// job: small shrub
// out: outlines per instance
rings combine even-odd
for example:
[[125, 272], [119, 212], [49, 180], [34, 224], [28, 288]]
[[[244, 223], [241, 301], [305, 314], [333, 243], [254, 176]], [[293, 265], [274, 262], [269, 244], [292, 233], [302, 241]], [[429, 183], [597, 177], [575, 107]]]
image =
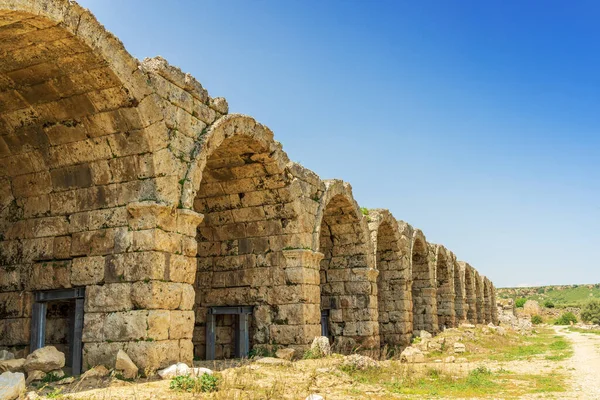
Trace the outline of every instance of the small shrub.
[[546, 300], [544, 303], [544, 307], [549, 308], [553, 308], [555, 307], [554, 303], [550, 300]]
[[581, 319], [588, 323], [596, 324], [600, 324], [600, 300], [591, 300], [582, 308], [581, 315]]
[[364, 207], [361, 207], [360, 209], [363, 215], [367, 216], [369, 215], [369, 211], [368, 208]]
[[570, 322], [576, 323], [577, 321], [577, 317], [571, 312], [568, 312], [564, 313], [556, 320], [554, 324], [557, 325], [569, 325], [572, 323]]
[[527, 300], [528, 299], [522, 298], [518, 298], [517, 300], [516, 298], [515, 304], [517, 308], [522, 308]]
[[170, 389], [172, 390], [190, 392], [198, 393], [202, 392], [204, 393], [218, 391], [218, 379], [215, 375], [203, 374], [200, 377], [194, 378], [188, 375], [177, 376], [172, 379], [170, 383]]
[[537, 325], [542, 323], [543, 321], [541, 316], [537, 315], [533, 315], [531, 318], [531, 320], [532, 324]]
[[302, 358], [305, 359], [316, 359], [321, 358], [321, 355], [318, 349], [309, 349], [305, 351]]

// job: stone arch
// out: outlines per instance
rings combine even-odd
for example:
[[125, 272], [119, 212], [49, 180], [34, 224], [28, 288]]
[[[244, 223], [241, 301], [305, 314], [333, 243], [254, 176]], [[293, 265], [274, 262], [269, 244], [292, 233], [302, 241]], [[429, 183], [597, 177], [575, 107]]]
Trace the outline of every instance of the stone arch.
[[484, 303], [484, 323], [488, 323], [492, 322], [492, 298], [490, 284], [491, 283], [487, 277], [482, 276], [483, 287]]
[[494, 285], [490, 282], [491, 293], [492, 313], [492, 322], [497, 326], [499, 322], [498, 317], [498, 308], [496, 296], [496, 289]]
[[449, 252], [443, 245], [432, 245], [430, 250], [435, 256], [435, 273], [438, 325], [438, 329], [442, 331], [447, 328], [453, 327], [455, 323], [454, 298], [454, 276], [453, 263]]
[[413, 329], [415, 333], [424, 330], [433, 333], [437, 332], [437, 320], [436, 291], [434, 281], [434, 274], [431, 269], [429, 257], [430, 257], [430, 249], [422, 230], [416, 229], [413, 234], [411, 252], [412, 290], [413, 312]]
[[313, 248], [323, 254], [320, 271], [321, 279], [321, 309], [328, 314], [328, 336], [333, 338], [335, 346], [341, 351], [347, 352], [357, 348], [377, 348], [379, 343], [378, 307], [377, 300], [377, 270], [373, 268], [374, 255], [369, 238], [367, 220], [353, 197], [350, 185], [339, 180], [325, 181], [326, 188], [320, 203], [313, 235]]
[[454, 299], [455, 321], [455, 327], [466, 321], [466, 308], [465, 285], [465, 279], [464, 270], [461, 269], [459, 265], [455, 254], [450, 251], [452, 265], [454, 273], [454, 280], [453, 282], [455, 298]]
[[[249, 117], [241, 115], [229, 115], [220, 119], [207, 134], [192, 170], [190, 179], [184, 184], [182, 206], [187, 208], [190, 196], [194, 195], [193, 210], [204, 215], [204, 220], [198, 227], [197, 268], [194, 343], [196, 357], [205, 358], [205, 344], [206, 319], [209, 307], [240, 306], [254, 307], [250, 323], [250, 347], [265, 346], [271, 343], [282, 345], [306, 345], [311, 334], [318, 335], [319, 308], [318, 303], [318, 272], [314, 270], [314, 277], [299, 280], [284, 273], [288, 257], [297, 257], [289, 252], [304, 250], [310, 244], [311, 234], [304, 234], [298, 223], [294, 178], [288, 171], [289, 160], [270, 130]], [[232, 339], [237, 321], [226, 316], [216, 320], [217, 331], [215, 357], [226, 358], [233, 356], [235, 347]], [[305, 332], [307, 323], [314, 327], [312, 332]], [[306, 289], [306, 282], [314, 285]]]
[[404, 223], [399, 224], [388, 210], [375, 209], [368, 212], [369, 227], [375, 253], [376, 268], [379, 272], [377, 283], [378, 306], [380, 338], [382, 344], [404, 347], [409, 345], [412, 334], [412, 320], [410, 316], [412, 312], [412, 305], [410, 259], [410, 242], [403, 239], [403, 231], [408, 225]]
[[257, 122], [251, 117], [240, 114], [231, 114], [222, 117], [215, 122], [197, 144], [199, 150], [195, 153], [183, 180], [181, 193], [180, 204], [182, 208], [193, 208], [196, 196], [203, 180], [203, 175], [210, 157], [225, 143], [231, 142], [233, 138], [255, 143], [261, 146], [262, 152], [260, 158], [268, 159], [273, 169], [283, 171], [289, 162], [287, 155], [282, 149], [281, 144], [274, 140], [273, 132], [267, 127]]
[[481, 324], [485, 322], [484, 296], [483, 282], [481, 277], [478, 271], [474, 269], [475, 292], [476, 294], [476, 310], [477, 323]]
[[[191, 359], [187, 337], [167, 334], [171, 322], [163, 322], [164, 331], [154, 336], [148, 329], [150, 308], [189, 310], [186, 303], [149, 305], [153, 298], [139, 294], [167, 280], [178, 297], [191, 286], [184, 277], [169, 276], [169, 261], [159, 251], [168, 251], [155, 241], [156, 232], [141, 211], [156, 210], [160, 201], [172, 221], [176, 221], [180, 213], [165, 205], [176, 201], [159, 182], [155, 152], [168, 146], [168, 137], [158, 99], [136, 60], [127, 53], [121, 42], [103, 28], [89, 12], [73, 2], [65, 0], [0, 0], [1, 31], [0, 59], [0, 283], [0, 294], [10, 307], [1, 317], [0, 345], [25, 345], [29, 343], [32, 291], [76, 287], [86, 287], [85, 321], [83, 329], [84, 365], [113, 364], [117, 349], [126, 349], [140, 368], [155, 369], [170, 362]], [[148, 358], [143, 354], [160, 347], [165, 352], [158, 357]], [[184, 235], [174, 226], [164, 225], [170, 236]], [[141, 338], [154, 340], [140, 342]]]
[[470, 323], [477, 323], [476, 291], [473, 268], [466, 262], [460, 261], [459, 264], [462, 274], [464, 274], [465, 297], [466, 303], [466, 320]]

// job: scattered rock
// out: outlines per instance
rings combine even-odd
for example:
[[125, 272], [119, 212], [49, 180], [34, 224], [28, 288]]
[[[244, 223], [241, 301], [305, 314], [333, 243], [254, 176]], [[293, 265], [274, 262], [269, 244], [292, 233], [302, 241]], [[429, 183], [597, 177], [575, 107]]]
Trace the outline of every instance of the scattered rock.
[[102, 365], [98, 365], [85, 372], [81, 378], [82, 380], [86, 378], [102, 378], [108, 375], [109, 371], [106, 367]]
[[427, 346], [427, 350], [432, 351], [441, 351], [442, 349], [442, 344], [437, 341], [430, 341]]
[[25, 391], [26, 389], [25, 377], [23, 373], [4, 372], [0, 376], [0, 399], [5, 400], [11, 400], [19, 398]]
[[133, 379], [137, 376], [138, 368], [133, 362], [127, 354], [122, 350], [118, 350], [115, 366], [116, 370], [122, 371], [123, 377], [127, 379]]
[[14, 354], [13, 353], [6, 350], [1, 350], [0, 353], [0, 361], [5, 360], [10, 360], [15, 358]]
[[56, 384], [61, 385], [70, 384], [74, 382], [75, 381], [75, 377], [70, 376], [72, 377], [67, 377], [60, 380], [56, 382]]
[[47, 346], [36, 350], [27, 356], [23, 369], [27, 372], [37, 370], [45, 372], [49, 372], [53, 370], [62, 369], [65, 365], [65, 355], [53, 346]]
[[455, 363], [466, 363], [469, 361], [466, 358], [462, 357], [458, 358], [456, 358]]
[[310, 394], [312, 395], [307, 396], [305, 400], [325, 400], [323, 399], [325, 398], [320, 395], [314, 394]]
[[425, 357], [423, 353], [417, 348], [413, 347], [407, 347], [401, 354], [400, 358], [401, 362], [414, 363], [421, 363], [425, 361]]
[[38, 370], [32, 370], [27, 373], [27, 377], [26, 382], [27, 385], [34, 381], [38, 381], [43, 379], [46, 377], [46, 373], [42, 371]]
[[0, 361], [0, 373], [8, 371], [11, 372], [24, 372], [24, 365], [26, 360], [22, 358], [20, 359], [12, 359], [8, 360]]
[[324, 357], [331, 355], [331, 348], [328, 337], [323, 336], [318, 336], [320, 337], [315, 337], [311, 345], [311, 351], [315, 356]]
[[459, 342], [455, 342], [457, 343], [454, 343], [454, 352], [457, 353], [464, 353], [466, 350], [466, 348], [464, 344]]
[[419, 337], [421, 337], [423, 339], [430, 339], [432, 338], [432, 334], [424, 330], [421, 330], [419, 333]]
[[35, 392], [33, 391], [29, 391], [25, 396], [25, 400], [36, 400], [40, 399], [40, 396]]
[[496, 331], [499, 335], [504, 336], [506, 335], [506, 329], [500, 326], [498, 327], [497, 327]]
[[254, 363], [269, 365], [286, 365], [291, 363], [290, 361], [278, 358], [270, 357], [262, 357], [264, 358], [257, 359]]
[[454, 363], [456, 359], [454, 356], [448, 356], [450, 357], [446, 357], [444, 360], [445, 363]]
[[358, 354], [353, 354], [348, 356], [345, 356], [343, 361], [341, 365], [344, 367], [350, 368], [356, 370], [362, 370], [370, 368], [375, 368], [379, 366], [377, 362], [373, 359], [369, 357]]
[[54, 370], [47, 373], [50, 374], [54, 375], [54, 377], [59, 378], [63, 378], [65, 375], [64, 371], [61, 369], [56, 369], [58, 370]]
[[280, 349], [276, 351], [276, 357], [282, 359], [290, 361], [292, 360], [295, 354], [295, 350], [291, 348], [283, 348], [285, 349]]
[[459, 327], [467, 329], [471, 329], [475, 328], [475, 325], [473, 324], [467, 323], [463, 323], [459, 325], [461, 326]]
[[159, 376], [163, 379], [171, 379], [176, 376], [181, 376], [190, 375], [196, 377], [205, 374], [212, 375], [213, 371], [207, 368], [190, 368], [187, 364], [183, 363], [177, 363], [157, 372]]

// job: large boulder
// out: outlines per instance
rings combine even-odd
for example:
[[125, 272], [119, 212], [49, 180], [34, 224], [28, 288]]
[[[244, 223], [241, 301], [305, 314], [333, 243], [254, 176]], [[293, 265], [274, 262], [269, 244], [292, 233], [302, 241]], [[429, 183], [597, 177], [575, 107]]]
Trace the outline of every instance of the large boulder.
[[27, 372], [37, 370], [47, 372], [63, 368], [65, 365], [65, 355], [53, 346], [47, 346], [36, 350], [27, 356], [24, 366], [24, 370]]
[[466, 347], [463, 343], [457, 342], [455, 343], [454, 344], [454, 353], [463, 353], [466, 351]]
[[320, 337], [315, 337], [311, 345], [311, 353], [316, 357], [323, 357], [331, 355], [331, 348], [328, 337], [323, 336], [318, 336]]
[[118, 350], [115, 366], [115, 369], [121, 372], [124, 378], [129, 379], [133, 379], [137, 376], [138, 368], [133, 362], [129, 356], [122, 350]]
[[425, 357], [423, 353], [418, 348], [414, 347], [410, 346], [412, 347], [408, 347], [402, 351], [400, 358], [401, 362], [416, 363], [421, 363], [425, 361]]
[[19, 398], [26, 390], [25, 375], [19, 372], [15, 373], [9, 372], [5, 372], [0, 375], [0, 399], [5, 400], [11, 400]]

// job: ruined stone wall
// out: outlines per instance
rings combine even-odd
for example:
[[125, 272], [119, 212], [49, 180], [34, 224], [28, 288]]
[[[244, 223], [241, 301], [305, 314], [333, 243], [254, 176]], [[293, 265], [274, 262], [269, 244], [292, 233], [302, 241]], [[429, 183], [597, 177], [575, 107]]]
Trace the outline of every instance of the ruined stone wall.
[[451, 328], [455, 326], [455, 304], [454, 281], [454, 272], [452, 255], [444, 246], [431, 244], [430, 247], [430, 253], [432, 255], [432, 268], [434, 268], [435, 274], [438, 328], [440, 332], [447, 328]]
[[[113, 366], [117, 350], [124, 349], [141, 369], [153, 370], [176, 361], [192, 362], [192, 356], [204, 357], [207, 309], [213, 306], [251, 306], [251, 346], [279, 345], [305, 349], [320, 332], [320, 310], [329, 311], [329, 334], [341, 350], [376, 348], [382, 343], [401, 346], [409, 344], [413, 331], [426, 330], [433, 333], [460, 320], [460, 295], [457, 289], [454, 255], [435, 256], [422, 232], [394, 219], [387, 210], [374, 210], [363, 216], [347, 182], [321, 180], [315, 173], [289, 160], [269, 129], [247, 116], [230, 114], [225, 99], [211, 97], [197, 80], [158, 57], [139, 62], [83, 8], [68, 0], [0, 0], [0, 201], [0, 347], [28, 348], [34, 291], [76, 287], [86, 287], [83, 338], [84, 367], [100, 364]], [[465, 276], [466, 319], [483, 313], [483, 284], [468, 272]], [[217, 321], [217, 358], [232, 355], [235, 320], [224, 316]], [[47, 342], [65, 346], [65, 312], [59, 305], [48, 314]], [[487, 296], [493, 303], [494, 289], [490, 282]]]

